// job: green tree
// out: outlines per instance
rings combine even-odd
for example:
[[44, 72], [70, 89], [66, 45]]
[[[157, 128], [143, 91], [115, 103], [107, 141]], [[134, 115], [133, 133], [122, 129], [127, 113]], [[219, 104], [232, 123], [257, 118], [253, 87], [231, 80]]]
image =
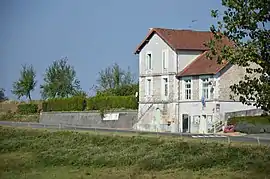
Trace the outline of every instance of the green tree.
[[98, 94], [113, 95], [121, 96], [134, 95], [138, 89], [138, 85], [139, 84], [135, 83], [134, 76], [131, 72], [129, 67], [127, 71], [121, 69], [119, 65], [115, 63], [115, 64], [106, 68], [100, 72], [99, 73], [99, 77], [97, 81], [98, 84], [97, 91]]
[[[230, 87], [233, 93], [237, 95], [242, 103], [259, 107], [266, 111], [270, 112], [270, 60], [269, 56], [270, 50], [270, 33], [269, 29], [270, 9], [270, 0], [222, 0], [222, 4], [225, 8], [223, 13], [216, 10], [212, 10], [212, 16], [217, 19], [217, 25], [212, 25], [210, 28], [214, 35], [214, 38], [206, 45], [210, 48], [209, 59], [216, 58], [220, 64], [224, 58], [232, 64], [235, 64], [246, 68], [247, 73], [244, 79], [237, 84], [234, 84]], [[223, 44], [225, 37], [234, 43], [228, 44]], [[250, 101], [256, 101], [254, 103]]]
[[35, 89], [37, 82], [35, 79], [36, 77], [36, 73], [32, 65], [26, 66], [28, 65], [23, 65], [20, 73], [20, 77], [18, 81], [14, 82], [13, 85], [12, 93], [16, 95], [18, 98], [19, 99], [24, 96], [30, 100], [31, 102], [31, 92]]
[[8, 99], [5, 95], [5, 90], [2, 88], [0, 88], [0, 102], [2, 102], [8, 100]]
[[77, 94], [81, 89], [80, 88], [80, 83], [78, 79], [76, 77], [76, 72], [74, 69], [74, 67], [69, 65], [67, 57], [66, 57], [59, 60], [53, 62], [53, 64], [48, 67], [44, 76], [44, 84], [40, 86], [41, 90], [41, 94], [44, 99], [53, 98], [63, 98], [73, 96]]

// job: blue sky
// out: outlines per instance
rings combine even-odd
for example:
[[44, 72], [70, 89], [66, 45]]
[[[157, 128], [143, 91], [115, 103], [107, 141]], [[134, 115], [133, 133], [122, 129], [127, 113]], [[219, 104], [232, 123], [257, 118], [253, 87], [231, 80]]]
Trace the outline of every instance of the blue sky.
[[[138, 0], [134, 1], [128, 0], [18, 0], [0, 0], [0, 88], [4, 88], [9, 98], [16, 99], [16, 97], [11, 93], [12, 83], [18, 79], [22, 64], [32, 64], [37, 72], [38, 86], [32, 94], [33, 99], [40, 99], [40, 93], [39, 87], [43, 82], [43, 75], [46, 69], [53, 61], [65, 56], [68, 56], [70, 64], [74, 66], [78, 78], [81, 82], [81, 87], [88, 92], [90, 87], [95, 84], [99, 71], [116, 62], [125, 70], [129, 65], [133, 73], [138, 74], [138, 59], [133, 53], [134, 49], [143, 39], [146, 35], [150, 27], [158, 27], [201, 30], [207, 30], [215, 21], [210, 15], [211, 9], [221, 9], [221, 1], [217, 0]], [[198, 20], [193, 23], [192, 20]]]

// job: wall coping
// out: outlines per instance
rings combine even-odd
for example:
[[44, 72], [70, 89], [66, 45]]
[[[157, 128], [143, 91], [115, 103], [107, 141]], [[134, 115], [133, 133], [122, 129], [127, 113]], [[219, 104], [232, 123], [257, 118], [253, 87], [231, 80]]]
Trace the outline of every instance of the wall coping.
[[[68, 113], [66, 114], [71, 113], [100, 113], [100, 111], [96, 110], [92, 110], [94, 111], [59, 111], [43, 112], [39, 113], [42, 114], [55, 114]], [[138, 113], [138, 110], [111, 110], [113, 111], [108, 111], [104, 113]]]

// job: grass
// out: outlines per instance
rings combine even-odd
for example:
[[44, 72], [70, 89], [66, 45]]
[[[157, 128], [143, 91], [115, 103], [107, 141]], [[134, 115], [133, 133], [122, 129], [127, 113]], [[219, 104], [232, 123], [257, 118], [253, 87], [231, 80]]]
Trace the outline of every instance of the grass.
[[9, 127], [0, 127], [0, 169], [0, 178], [6, 179], [10, 178], [34, 178], [46, 179], [53, 178], [76, 178], [80, 179], [93, 178], [165, 178], [211, 178], [215, 179], [222, 178], [267, 178], [270, 174], [270, 151], [268, 147], [262, 146], [235, 146], [212, 142], [208, 143], [201, 142], [176, 138], [162, 137], [132, 136], [97, 135], [92, 133], [64, 131], [52, 131], [28, 129], [17, 129]]
[[9, 112], [7, 113], [0, 113], [0, 121], [7, 121], [22, 122], [38, 122], [39, 120], [39, 114], [25, 115], [18, 114]]

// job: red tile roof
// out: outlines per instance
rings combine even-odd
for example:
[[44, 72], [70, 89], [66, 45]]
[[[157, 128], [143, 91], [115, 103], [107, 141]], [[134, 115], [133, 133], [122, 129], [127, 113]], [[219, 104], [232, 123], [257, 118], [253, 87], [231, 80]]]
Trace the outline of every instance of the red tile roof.
[[203, 75], [213, 75], [217, 73], [225, 67], [228, 63], [227, 61], [223, 61], [223, 63], [219, 65], [215, 59], [211, 60], [206, 57], [207, 51], [206, 51], [199, 56], [185, 68], [179, 73], [175, 76], [180, 77], [188, 76]]
[[152, 28], [149, 32], [148, 34], [141, 44], [136, 48], [135, 53], [136, 54], [138, 54], [145, 45], [155, 33], [159, 35], [172, 49], [177, 50], [208, 50], [208, 49], [204, 44], [210, 40], [213, 36], [213, 34], [209, 31], [202, 31], [182, 30], [169, 29], [159, 28]]

